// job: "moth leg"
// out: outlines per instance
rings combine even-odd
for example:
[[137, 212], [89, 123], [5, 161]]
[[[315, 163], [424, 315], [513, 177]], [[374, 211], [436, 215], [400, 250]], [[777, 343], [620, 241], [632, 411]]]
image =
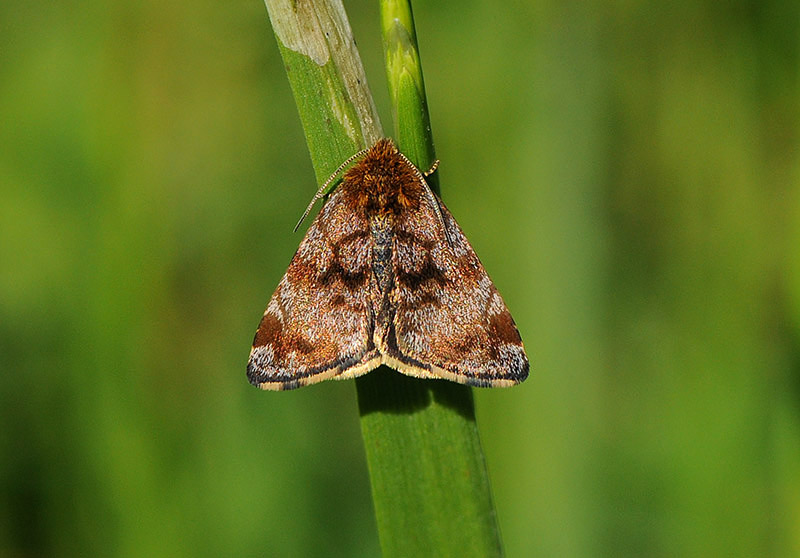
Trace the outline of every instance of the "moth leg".
[[440, 163], [440, 160], [436, 159], [432, 164], [430, 168], [426, 171], [422, 173], [424, 177], [428, 177], [429, 176], [434, 172], [436, 171]]

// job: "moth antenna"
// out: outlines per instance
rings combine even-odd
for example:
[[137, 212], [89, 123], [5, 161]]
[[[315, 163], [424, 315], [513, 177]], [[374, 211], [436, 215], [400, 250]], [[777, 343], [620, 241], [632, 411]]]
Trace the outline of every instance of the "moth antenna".
[[359, 151], [347, 159], [333, 172], [325, 182], [317, 191], [300, 219], [294, 228], [294, 232], [297, 231], [312, 209], [317, 200], [322, 198], [329, 185], [333, 182], [339, 173], [341, 173], [344, 168], [355, 160], [364, 155], [370, 149], [369, 147]]
[[432, 205], [440, 223], [446, 240], [448, 244], [452, 247], [453, 245], [445, 223], [438, 198], [435, 195], [426, 181], [425, 182], [423, 178], [425, 185], [426, 194], [429, 200]]
[[424, 184], [424, 189], [427, 198], [437, 216], [446, 240], [448, 244], [452, 247], [452, 243], [442, 214], [438, 199], [429, 186], [425, 178], [434, 172], [439, 167], [439, 160], [435, 160], [428, 171], [424, 172], [420, 171], [402, 152], [399, 152], [400, 157], [413, 168], [416, 172], [420, 181]]

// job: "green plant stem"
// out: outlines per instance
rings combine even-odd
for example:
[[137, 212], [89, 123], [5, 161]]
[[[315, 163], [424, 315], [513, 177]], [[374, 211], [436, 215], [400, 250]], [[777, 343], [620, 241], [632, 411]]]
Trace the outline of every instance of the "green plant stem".
[[[501, 556], [502, 551], [489, 482], [475, 418], [471, 388], [445, 381], [413, 379], [384, 368], [356, 380], [362, 426], [382, 549], [385, 557], [422, 556]], [[395, 127], [395, 139], [404, 153], [420, 168], [426, 170], [435, 158], [422, 73], [410, 3], [402, 0], [380, 0], [381, 21], [387, 73]]]
[[380, 0], [381, 26], [387, 76], [392, 105], [395, 138], [401, 150], [415, 165], [424, 170], [429, 168], [435, 157], [429, 115], [427, 108], [423, 75], [417, 45], [415, 28], [410, 3], [404, 0]]
[[323, 183], [342, 161], [383, 136], [381, 125], [341, 0], [265, 0], [268, 11], [301, 119], [318, 182]]
[[[471, 388], [444, 381], [422, 381], [382, 367], [356, 380], [362, 427], [383, 556], [498, 556], [502, 554], [486, 470], [475, 419]], [[265, 0], [300, 114], [318, 181], [323, 182], [340, 162], [381, 136], [381, 128], [358, 54], [340, 0], [295, 2], [288, 0]], [[410, 6], [403, 2], [383, 2], [380, 10], [395, 124], [395, 139], [404, 153], [424, 171], [433, 163], [434, 153]]]

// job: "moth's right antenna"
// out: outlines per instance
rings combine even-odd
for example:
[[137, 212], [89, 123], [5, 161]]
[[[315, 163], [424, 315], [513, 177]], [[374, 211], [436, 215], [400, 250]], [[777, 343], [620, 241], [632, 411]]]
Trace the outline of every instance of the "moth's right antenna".
[[452, 242], [450, 238], [437, 196], [433, 192], [425, 178], [435, 172], [439, 165], [439, 159], [435, 160], [429, 169], [424, 172], [419, 170], [403, 153], [399, 153], [401, 158], [418, 173], [419, 179], [423, 185], [424, 191], [429, 203], [434, 211], [441, 226], [445, 239], [448, 244], [452, 246]]
[[295, 233], [306, 218], [312, 209], [317, 200], [322, 198], [329, 185], [334, 181], [337, 176], [344, 168], [355, 160], [364, 155], [370, 148], [368, 147], [356, 153], [344, 161], [330, 176], [318, 190], [295, 227], [293, 228]]

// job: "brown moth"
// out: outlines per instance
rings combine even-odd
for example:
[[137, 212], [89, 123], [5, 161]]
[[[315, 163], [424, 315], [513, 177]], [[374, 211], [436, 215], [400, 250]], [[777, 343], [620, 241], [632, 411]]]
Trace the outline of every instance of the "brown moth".
[[478, 387], [507, 387], [525, 380], [530, 367], [518, 330], [503, 300], [453, 217], [424, 180], [436, 167], [423, 174], [387, 139], [383, 139], [347, 160], [317, 192], [303, 218], [337, 174], [354, 161], [309, 228], [268, 305], [255, 335], [246, 374], [252, 384], [263, 389], [287, 390], [331, 379], [356, 378], [383, 364], [410, 376], [427, 379], [442, 378]]

